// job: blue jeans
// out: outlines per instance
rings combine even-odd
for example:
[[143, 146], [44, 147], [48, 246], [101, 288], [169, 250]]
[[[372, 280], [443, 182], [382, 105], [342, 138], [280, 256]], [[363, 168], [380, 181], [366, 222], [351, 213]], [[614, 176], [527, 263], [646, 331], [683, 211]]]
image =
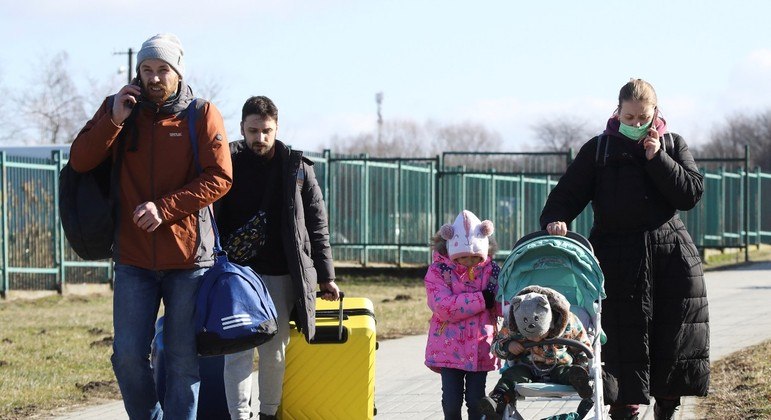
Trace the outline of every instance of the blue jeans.
[[[113, 315], [114, 336], [112, 364], [123, 398], [125, 408], [130, 419], [147, 419], [158, 420], [164, 417], [174, 420], [181, 419], [196, 420], [198, 393], [200, 383], [194, 326], [194, 316], [196, 293], [205, 269], [155, 271], [122, 264], [115, 264]], [[165, 352], [166, 387], [163, 408], [158, 400], [149, 359], [152, 338], [161, 300], [165, 308], [164, 334]]]
[[[461, 416], [464, 394], [468, 413], [468, 420], [477, 420], [481, 418], [480, 401], [485, 395], [485, 391], [487, 372], [470, 372], [458, 369], [446, 368], [442, 368], [440, 373], [442, 382], [442, 406], [445, 420], [461, 420]], [[464, 390], [464, 381], [465, 383], [465, 393]]]

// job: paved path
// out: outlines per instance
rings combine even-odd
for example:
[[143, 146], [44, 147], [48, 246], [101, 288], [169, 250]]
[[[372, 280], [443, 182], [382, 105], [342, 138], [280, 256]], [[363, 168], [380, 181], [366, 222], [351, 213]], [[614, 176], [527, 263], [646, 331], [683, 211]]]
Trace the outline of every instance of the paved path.
[[[711, 360], [716, 360], [742, 348], [756, 344], [771, 338], [771, 262], [758, 263], [732, 270], [710, 272], [706, 274], [711, 322]], [[376, 372], [376, 405], [379, 412], [375, 420], [432, 419], [442, 419], [439, 376], [423, 366], [423, 353], [426, 336], [411, 336], [402, 339], [383, 341], [377, 353]], [[129, 419], [123, 410], [122, 401], [77, 410], [44, 418], [59, 420], [124, 420]], [[517, 405], [525, 418], [539, 419], [557, 413], [571, 410], [577, 405], [577, 401], [553, 399], [543, 400], [526, 399]], [[698, 398], [686, 398], [677, 419], [698, 419], [693, 410]], [[652, 407], [643, 406], [642, 420], [653, 420]], [[492, 388], [498, 376], [492, 372], [488, 377], [488, 391]]]

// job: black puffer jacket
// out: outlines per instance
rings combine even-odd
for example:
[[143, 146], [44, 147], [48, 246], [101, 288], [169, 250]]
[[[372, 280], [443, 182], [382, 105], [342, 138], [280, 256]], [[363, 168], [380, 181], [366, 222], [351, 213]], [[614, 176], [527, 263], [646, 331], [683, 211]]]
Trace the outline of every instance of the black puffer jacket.
[[619, 379], [619, 403], [649, 403], [650, 396], [706, 395], [709, 383], [709, 330], [707, 300], [700, 256], [677, 212], [694, 207], [703, 193], [703, 179], [684, 140], [678, 134], [666, 134], [673, 139], [673, 146], [657, 153], [652, 160], [647, 160], [641, 145], [624, 137], [603, 134], [602, 146], [597, 154], [598, 137], [585, 144], [549, 196], [540, 218], [542, 227], [553, 221], [571, 222], [590, 201], [594, 212], [594, 224], [590, 239], [604, 274], [607, 299], [603, 302], [602, 325], [608, 337], [602, 355], [607, 371]]
[[[276, 158], [280, 159], [279, 177], [274, 182], [281, 201], [279, 206], [280, 218], [280, 227], [277, 231], [284, 251], [274, 263], [287, 266], [273, 268], [275, 274], [289, 272], [297, 299], [292, 312], [293, 319], [308, 341], [315, 336], [315, 291], [317, 283], [326, 283], [334, 280], [335, 276], [331, 251], [325, 202], [313, 168], [313, 162], [303, 156], [301, 151], [291, 150], [281, 141], [275, 140]], [[261, 192], [266, 189], [257, 184], [269, 181], [255, 177], [254, 159], [249, 159], [247, 155], [251, 153], [244, 140], [229, 143], [234, 166], [233, 188], [218, 204], [216, 213], [223, 237], [243, 224], [259, 210], [262, 201]], [[270, 234], [274, 225], [268, 227]]]

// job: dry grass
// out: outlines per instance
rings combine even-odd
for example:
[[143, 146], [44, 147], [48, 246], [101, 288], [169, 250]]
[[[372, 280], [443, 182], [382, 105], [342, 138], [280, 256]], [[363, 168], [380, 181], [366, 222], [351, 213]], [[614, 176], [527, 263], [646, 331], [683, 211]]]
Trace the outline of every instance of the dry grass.
[[710, 395], [698, 406], [697, 410], [700, 418], [732, 420], [767, 419], [771, 418], [771, 341], [767, 341], [761, 344], [732, 354], [726, 358], [716, 362], [712, 367]]
[[356, 278], [351, 278], [339, 280], [339, 285], [345, 292], [347, 296], [364, 296], [373, 301], [377, 323], [377, 339], [390, 339], [408, 335], [423, 334], [428, 332], [428, 323], [431, 313], [427, 306], [426, 301], [425, 287], [422, 278], [375, 277], [366, 279]]
[[0, 391], [0, 419], [16, 419], [29, 418], [33, 413], [49, 412], [56, 407], [80, 404], [94, 399], [119, 397], [109, 360], [112, 340], [111, 317], [111, 297], [104, 295], [94, 296], [50, 297], [28, 301], [0, 302]]
[[[745, 253], [743, 249], [728, 249], [723, 252], [717, 251], [710, 252], [707, 257], [704, 266], [705, 270], [718, 270], [745, 263]], [[756, 247], [750, 247], [749, 256], [750, 262], [765, 261], [771, 260], [771, 245], [762, 244]]]

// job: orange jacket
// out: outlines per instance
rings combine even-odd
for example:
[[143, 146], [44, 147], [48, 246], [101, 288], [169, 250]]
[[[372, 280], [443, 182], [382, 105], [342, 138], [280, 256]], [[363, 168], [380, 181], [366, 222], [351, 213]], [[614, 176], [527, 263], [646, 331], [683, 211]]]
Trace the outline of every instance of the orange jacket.
[[[209, 102], [204, 105], [197, 123], [199, 158], [202, 171], [199, 175], [194, 164], [187, 122], [179, 113], [186, 108], [192, 97], [187, 88], [176, 102], [159, 109], [156, 105], [142, 102], [133, 123], [117, 127], [112, 121], [111, 98], [106, 99], [78, 135], [71, 146], [70, 159], [74, 171], [83, 172], [91, 170], [108, 157], [116, 158], [119, 133], [125, 129], [123, 157], [119, 175], [118, 216], [113, 257], [116, 262], [153, 270], [184, 269], [209, 266], [213, 264], [213, 235], [206, 207], [224, 195], [232, 185], [232, 165], [223, 120], [217, 108]], [[154, 201], [163, 223], [153, 232], [149, 233], [139, 228], [133, 221], [134, 208], [147, 201]], [[131, 129], [137, 130], [135, 151], [128, 150], [134, 136]]]

